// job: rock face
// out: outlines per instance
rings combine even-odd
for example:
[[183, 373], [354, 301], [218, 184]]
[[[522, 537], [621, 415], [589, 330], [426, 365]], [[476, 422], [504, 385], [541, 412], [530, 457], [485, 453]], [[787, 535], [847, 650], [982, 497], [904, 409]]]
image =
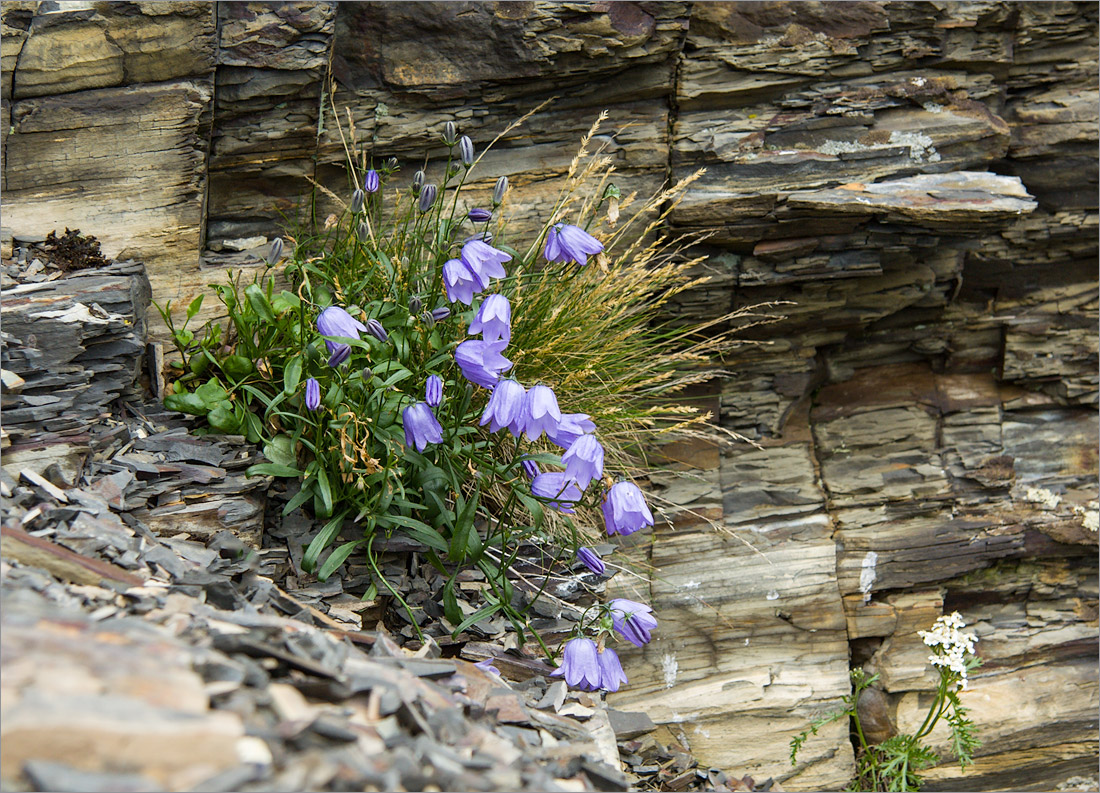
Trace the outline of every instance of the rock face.
[[559, 97], [501, 140], [478, 167], [481, 188], [508, 174], [520, 227], [542, 218], [586, 128], [607, 108], [606, 138], [624, 194], [707, 168], [671, 217], [674, 230], [706, 233], [706, 284], [680, 297], [672, 312], [698, 320], [760, 302], [781, 301], [782, 322], [743, 331], [748, 344], [724, 363], [731, 376], [700, 395], [721, 425], [756, 440], [757, 447], [680, 446], [668, 472], [653, 479], [668, 522], [633, 542], [637, 555], [661, 570], [649, 585], [623, 590], [654, 604], [662, 624], [655, 643], [627, 658], [631, 683], [615, 704], [670, 726], [706, 761], [798, 789], [840, 788], [852, 772], [852, 755], [845, 725], [833, 725], [807, 743], [797, 768], [786, 763], [787, 741], [848, 691], [847, 670], [861, 664], [881, 675], [881, 708], [900, 730], [910, 725], [932, 680], [917, 633], [945, 611], [959, 610], [978, 633], [985, 663], [965, 696], [984, 742], [975, 767], [962, 776], [948, 760], [928, 773], [932, 789], [1053, 789], [1070, 777], [1095, 775], [1097, 684], [1097, 6], [1090, 3], [371, 3], [67, 4], [12, 2], [2, 8], [4, 234], [39, 236], [65, 223], [98, 235], [110, 256], [128, 247], [148, 264], [155, 299], [184, 306], [222, 265], [250, 259], [223, 253], [239, 238], [277, 235], [284, 220], [321, 223], [351, 189], [336, 114], [370, 157], [398, 157], [406, 174], [429, 152], [428, 180], [442, 168], [441, 128], [453, 119], [480, 151], [517, 116]]

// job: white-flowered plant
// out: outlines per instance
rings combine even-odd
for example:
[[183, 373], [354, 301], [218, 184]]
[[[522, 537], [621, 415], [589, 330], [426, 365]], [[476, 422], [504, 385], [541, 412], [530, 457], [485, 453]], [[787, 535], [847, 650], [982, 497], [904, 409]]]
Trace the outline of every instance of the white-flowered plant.
[[936, 696], [920, 726], [914, 734], [896, 734], [876, 744], [870, 744], [865, 736], [858, 709], [859, 695], [877, 681], [878, 674], [868, 676], [860, 667], [851, 671], [853, 692], [843, 698], [845, 707], [813, 722], [810, 727], [791, 740], [791, 763], [795, 764], [802, 745], [824, 725], [845, 718], [850, 719], [858, 743], [856, 753], [856, 775], [847, 789], [865, 791], [918, 791], [922, 784], [921, 771], [938, 761], [936, 753], [923, 742], [942, 718], [948, 723], [952, 751], [963, 770], [973, 763], [973, 752], [981, 745], [958, 695], [967, 688], [968, 672], [981, 664], [975, 653], [976, 635], [962, 632], [965, 622], [957, 611], [937, 619], [930, 630], [917, 632], [924, 643], [933, 650], [928, 661], [939, 674]]
[[961, 616], [957, 611], [952, 614], [941, 616], [929, 631], [917, 631], [926, 645], [933, 649], [933, 653], [929, 657], [929, 663], [936, 667], [942, 667], [955, 676], [955, 683], [959, 690], [966, 690], [968, 681], [967, 676], [969, 670], [973, 665], [976, 638], [974, 634], [960, 632], [965, 625]]

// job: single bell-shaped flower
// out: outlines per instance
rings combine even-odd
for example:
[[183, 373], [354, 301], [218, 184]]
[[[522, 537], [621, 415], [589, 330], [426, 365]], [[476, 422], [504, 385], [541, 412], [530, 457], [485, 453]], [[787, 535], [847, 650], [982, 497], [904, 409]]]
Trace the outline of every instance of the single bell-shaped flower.
[[561, 414], [554, 392], [548, 386], [536, 385], [529, 390], [526, 396], [524, 408], [524, 430], [528, 441], [536, 441], [544, 431], [548, 434], [556, 429], [561, 419]]
[[563, 449], [569, 449], [576, 440], [586, 433], [591, 433], [595, 431], [595, 425], [588, 414], [580, 413], [573, 413], [569, 414], [562, 414], [562, 418], [555, 430], [546, 434], [553, 443]]
[[562, 472], [544, 472], [536, 476], [531, 483], [531, 489], [532, 493], [546, 500], [550, 507], [565, 514], [574, 514], [573, 505], [582, 498], [582, 493], [575, 483]]
[[653, 517], [639, 488], [631, 482], [624, 482], [615, 483], [609, 490], [602, 506], [607, 531], [609, 535], [619, 534], [627, 535], [653, 524]]
[[[322, 311], [316, 322], [317, 329], [324, 336], [344, 337], [358, 339], [360, 332], [365, 332], [369, 329], [361, 322], [357, 320], [341, 307], [335, 306], [329, 306]], [[338, 346], [348, 346], [332, 341], [326, 340], [326, 345], [330, 353], [334, 353]]]
[[601, 652], [599, 652], [597, 658], [601, 674], [601, 688], [612, 693], [620, 689], [620, 685], [628, 682], [617, 653], [612, 648], [606, 648]]
[[556, 677], [564, 677], [567, 684], [571, 687], [589, 691], [600, 689], [602, 675], [598, 659], [597, 645], [590, 638], [578, 637], [567, 642], [563, 650], [561, 665], [549, 675]]
[[553, 262], [575, 262], [580, 265], [587, 265], [588, 256], [598, 254], [604, 250], [604, 244], [577, 226], [563, 223], [558, 223], [549, 229], [544, 250], [544, 255], [547, 260]]
[[418, 452], [423, 452], [429, 443], [439, 443], [443, 442], [442, 433], [442, 428], [428, 404], [418, 402], [402, 410], [402, 414], [406, 445], [415, 447]]
[[651, 639], [651, 631], [657, 627], [657, 620], [652, 615], [652, 608], [647, 605], [624, 599], [613, 599], [609, 604], [614, 630], [619, 633], [622, 637], [636, 646], [641, 647], [648, 643]]
[[452, 302], [460, 302], [468, 306], [472, 304], [474, 294], [484, 289], [482, 283], [464, 262], [459, 259], [451, 259], [443, 265], [443, 279], [448, 299]]
[[489, 424], [491, 432], [496, 432], [503, 428], [508, 427], [514, 436], [518, 438], [522, 431], [521, 423], [523, 415], [524, 400], [526, 392], [523, 385], [512, 379], [501, 379], [495, 385], [487, 405], [480, 421], [481, 426]]
[[491, 294], [483, 301], [474, 320], [469, 327], [469, 334], [481, 333], [484, 340], [488, 342], [500, 341], [509, 342], [511, 338], [511, 306], [506, 296], [498, 294]]
[[586, 489], [593, 479], [598, 479], [603, 475], [604, 449], [594, 435], [584, 434], [572, 444], [569, 449], [561, 458], [566, 467], [565, 474], [573, 479], [582, 490]]
[[458, 345], [455, 351], [455, 359], [464, 377], [471, 382], [486, 388], [493, 388], [499, 380], [501, 373], [511, 368], [512, 363], [500, 353], [506, 345], [499, 342], [492, 343], [481, 340], [467, 340]]
[[482, 291], [488, 288], [490, 279], [506, 277], [507, 273], [503, 267], [503, 263], [511, 260], [511, 255], [497, 249], [488, 244], [483, 238], [472, 238], [464, 244], [461, 253], [461, 260], [475, 277], [479, 285], [478, 291]]

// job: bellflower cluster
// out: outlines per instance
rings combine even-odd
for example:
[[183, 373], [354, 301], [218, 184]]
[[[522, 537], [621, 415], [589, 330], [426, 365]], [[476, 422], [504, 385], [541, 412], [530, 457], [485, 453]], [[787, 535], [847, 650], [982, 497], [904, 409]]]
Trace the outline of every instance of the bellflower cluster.
[[[448, 164], [414, 171], [409, 189], [386, 191], [400, 163], [360, 149], [348, 173], [360, 174], [336, 228], [326, 219], [324, 241], [304, 234], [286, 264], [287, 289], [268, 271], [245, 287], [238, 278], [218, 291], [236, 331], [228, 336], [212, 329], [201, 342], [191, 331], [172, 331], [184, 360], [166, 405], [202, 416], [219, 432], [238, 432], [261, 444], [267, 460], [250, 468], [250, 474], [299, 478], [286, 509], [304, 509], [323, 524], [303, 553], [301, 566], [323, 581], [355, 552], [377, 561], [370, 539], [401, 532], [432, 550], [433, 567], [451, 577], [440, 600], [446, 618], [454, 627], [469, 623], [454, 595], [459, 573], [476, 565], [493, 589], [483, 598], [515, 624], [527, 618], [512, 596], [514, 549], [527, 538], [541, 542], [548, 528], [569, 527], [578, 575], [607, 576], [609, 564], [594, 547], [578, 547], [576, 524], [600, 507], [607, 536], [630, 534], [654, 523], [642, 491], [630, 481], [613, 481], [596, 420], [567, 402], [555, 368], [544, 361], [547, 381], [527, 380], [510, 358], [529, 366], [537, 349], [519, 349], [540, 318], [513, 316], [521, 305], [560, 313], [543, 300], [520, 302], [528, 283], [553, 288], [555, 279], [573, 278], [605, 245], [582, 227], [559, 221], [548, 226], [541, 254], [548, 262], [579, 266], [539, 269], [539, 246], [512, 245], [502, 210], [508, 191], [508, 177], [499, 177], [489, 199], [470, 209], [461, 191], [479, 162], [473, 141], [451, 121], [441, 126]], [[658, 623], [649, 606], [620, 598], [585, 614], [562, 649], [557, 675], [579, 689], [615, 691], [628, 680], [611, 642], [647, 643]], [[270, 267], [282, 259], [283, 239], [275, 239], [265, 259]], [[350, 525], [362, 528], [361, 539], [345, 535]], [[394, 601], [410, 609], [382, 577]], [[198, 299], [187, 309], [189, 318], [201, 308]], [[344, 543], [338, 552], [324, 553], [335, 541]]]

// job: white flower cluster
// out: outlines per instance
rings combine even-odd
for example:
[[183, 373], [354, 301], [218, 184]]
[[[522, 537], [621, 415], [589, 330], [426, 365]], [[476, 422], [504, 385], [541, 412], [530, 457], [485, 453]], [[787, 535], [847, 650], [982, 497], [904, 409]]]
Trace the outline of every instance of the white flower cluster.
[[959, 676], [959, 688], [965, 690], [967, 686], [967, 676], [966, 655], [974, 655], [974, 643], [978, 640], [974, 634], [964, 633], [960, 631], [966, 625], [958, 611], [938, 618], [930, 631], [917, 631], [919, 635], [927, 646], [933, 648], [933, 653], [928, 660], [933, 666], [946, 667]]

